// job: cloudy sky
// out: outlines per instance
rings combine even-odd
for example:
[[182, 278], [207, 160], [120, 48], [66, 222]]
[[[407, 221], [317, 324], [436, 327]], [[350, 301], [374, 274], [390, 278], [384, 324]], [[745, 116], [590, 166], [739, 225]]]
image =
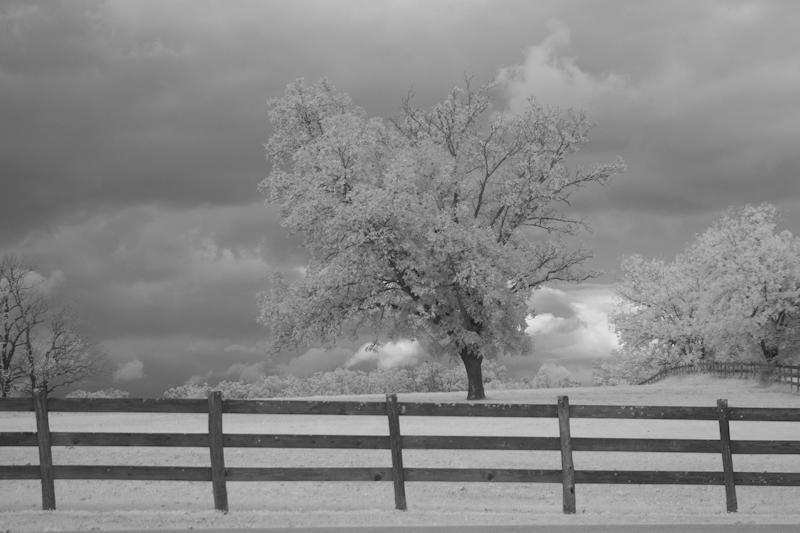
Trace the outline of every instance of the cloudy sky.
[[311, 83], [325, 75], [373, 116], [394, 117], [404, 95], [413, 87], [419, 107], [438, 102], [468, 74], [478, 82], [501, 81], [502, 107], [514, 111], [530, 94], [551, 105], [584, 109], [597, 124], [579, 162], [609, 162], [622, 155], [629, 169], [604, 188], [585, 189], [572, 203], [595, 230], [581, 236], [596, 252], [591, 265], [607, 272], [591, 284], [544, 288], [533, 299], [538, 314], [528, 329], [537, 341], [534, 355], [502, 360], [516, 376], [532, 375], [544, 361], [556, 361], [587, 380], [591, 359], [606, 355], [616, 345], [605, 318], [613, 304], [612, 285], [623, 255], [671, 258], [727, 206], [772, 201], [784, 211], [786, 228], [800, 234], [800, 3], [761, 1], [409, 1], [107, 1], [21, 2], [5, 0], [0, 11], [0, 251], [15, 251], [36, 262], [39, 273], [82, 308], [94, 336], [114, 364], [114, 375], [87, 388], [113, 387], [150, 397], [189, 380], [254, 379], [264, 373], [292, 373], [301, 376], [346, 365], [363, 368], [421, 361], [427, 356], [412, 342], [389, 345], [376, 356], [354, 342], [326, 352], [315, 347], [269, 360], [263, 354], [264, 331], [257, 323], [256, 292], [265, 287], [267, 270], [300, 268], [308, 256], [278, 223], [276, 208], [266, 205], [256, 186], [269, 172], [262, 147], [270, 135], [267, 100], [281, 95], [286, 85], [301, 76]]

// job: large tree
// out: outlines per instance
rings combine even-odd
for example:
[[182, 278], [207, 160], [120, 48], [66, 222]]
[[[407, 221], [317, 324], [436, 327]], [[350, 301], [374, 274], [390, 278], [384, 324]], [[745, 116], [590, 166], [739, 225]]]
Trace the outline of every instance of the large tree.
[[564, 209], [572, 192], [586, 185], [603, 184], [625, 167], [621, 161], [583, 168], [566, 163], [584, 143], [592, 125], [584, 114], [544, 107], [532, 99], [522, 114], [492, 113], [492, 84], [455, 90], [443, 102], [426, 111], [411, 106], [412, 94], [404, 99], [400, 115], [392, 120], [368, 119], [346, 94], [337, 93], [327, 79], [309, 87], [300, 80], [289, 85], [283, 98], [271, 100], [270, 118], [276, 129], [265, 147], [273, 169], [259, 187], [282, 209], [282, 224], [303, 237], [311, 258], [302, 278], [291, 282], [275, 273], [267, 290], [260, 294], [260, 321], [272, 329], [272, 350], [321, 342], [325, 347], [369, 331], [378, 340], [406, 338], [422, 340], [431, 354], [460, 357], [468, 374], [468, 399], [484, 399], [481, 363], [499, 353], [530, 353], [530, 339], [525, 333], [530, 293], [548, 281], [583, 281], [596, 273], [578, 268], [592, 253], [581, 245], [571, 250], [561, 239], [586, 226], [583, 220]]
[[43, 285], [43, 278], [36, 273], [34, 266], [15, 254], [9, 253], [0, 258], [0, 378], [0, 398], [17, 393], [28, 393], [37, 388], [50, 392], [57, 388], [77, 384], [106, 372], [106, 357], [85, 335], [83, 321], [70, 303], [61, 303], [49, 297]]
[[610, 318], [619, 336], [624, 350], [632, 352], [654, 346], [672, 364], [704, 360], [759, 360], [773, 364], [782, 356], [792, 355], [800, 338], [800, 241], [788, 231], [776, 232], [780, 218], [776, 208], [770, 204], [751, 206], [726, 211], [708, 230], [698, 236], [669, 264], [659, 260], [647, 261], [638, 256], [627, 257], [622, 264], [623, 276], [616, 288], [624, 308]]

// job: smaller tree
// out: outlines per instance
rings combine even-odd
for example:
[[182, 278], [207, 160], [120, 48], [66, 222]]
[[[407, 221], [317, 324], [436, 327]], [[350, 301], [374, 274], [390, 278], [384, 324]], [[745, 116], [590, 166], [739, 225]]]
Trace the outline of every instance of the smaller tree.
[[42, 277], [37, 274], [33, 266], [17, 255], [9, 253], [0, 258], [0, 310], [2, 314], [2, 323], [0, 327], [0, 354], [2, 366], [0, 370], [0, 396], [6, 397], [14, 393], [30, 393], [39, 387], [49, 393], [57, 388], [74, 385], [107, 372], [106, 356], [90, 341], [85, 333], [82, 319], [70, 304], [57, 302], [47, 297]]
[[737, 358], [759, 355], [764, 362], [773, 363], [783, 354], [791, 354], [798, 346], [798, 320], [800, 316], [800, 241], [788, 231], [775, 232], [781, 218], [775, 205], [765, 203], [757, 207], [749, 206], [738, 209], [730, 209], [689, 247], [687, 255], [698, 270], [707, 273], [710, 281], [708, 290], [702, 293], [702, 305], [701, 326], [709, 343], [714, 345], [721, 356]]
[[795, 351], [800, 342], [800, 241], [787, 231], [776, 233], [779, 218], [777, 210], [771, 203], [755, 207], [749, 206], [726, 211], [709, 229], [700, 235], [671, 263], [655, 260], [647, 261], [638, 256], [624, 258], [622, 265], [623, 276], [617, 286], [622, 310], [609, 317], [622, 346], [621, 357], [628, 357], [633, 365], [642, 353], [659, 366], [691, 363], [701, 360], [761, 360], [772, 364]]

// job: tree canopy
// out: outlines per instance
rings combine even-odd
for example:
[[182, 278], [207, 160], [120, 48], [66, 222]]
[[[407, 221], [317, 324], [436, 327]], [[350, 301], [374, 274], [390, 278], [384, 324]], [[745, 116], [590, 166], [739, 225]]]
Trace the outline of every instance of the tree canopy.
[[792, 356], [800, 339], [800, 240], [787, 231], [776, 232], [780, 219], [775, 205], [764, 204], [728, 210], [710, 228], [700, 235], [670, 264], [656, 259], [648, 261], [638, 256], [627, 257], [622, 264], [622, 277], [616, 288], [624, 309], [610, 317], [612, 324], [619, 335], [623, 350], [632, 353], [658, 354], [662, 362], [675, 364], [706, 360], [759, 360], [770, 363]]
[[572, 192], [587, 185], [603, 184], [625, 167], [621, 160], [587, 168], [569, 166], [567, 161], [586, 141], [591, 125], [585, 114], [544, 107], [531, 98], [524, 114], [492, 113], [493, 85], [453, 90], [444, 101], [425, 111], [413, 107], [411, 94], [404, 100], [399, 117], [389, 120], [365, 117], [365, 112], [325, 79], [309, 87], [301, 79], [289, 85], [283, 97], [271, 101], [270, 117], [275, 129], [265, 148], [273, 169], [259, 188], [281, 207], [282, 225], [301, 235], [312, 257], [301, 279], [291, 280], [275, 273], [267, 290], [260, 294], [260, 321], [272, 329], [272, 350], [320, 342], [327, 346], [369, 331], [375, 340], [405, 338], [422, 340], [432, 355], [445, 354], [462, 358], [469, 378], [468, 398], [484, 398], [480, 362], [501, 353], [530, 353], [530, 339], [525, 333], [530, 292], [550, 280], [581, 281], [596, 274], [579, 267], [592, 253], [581, 245], [571, 251], [561, 238], [586, 226], [582, 220], [563, 211]]

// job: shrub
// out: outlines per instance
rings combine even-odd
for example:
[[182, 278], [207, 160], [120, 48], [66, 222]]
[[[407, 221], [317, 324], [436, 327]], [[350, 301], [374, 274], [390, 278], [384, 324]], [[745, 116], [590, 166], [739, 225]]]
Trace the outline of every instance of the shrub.
[[581, 383], [573, 379], [571, 373], [565, 367], [548, 362], [543, 364], [532, 381], [533, 388], [564, 388], [581, 386]]
[[93, 392], [90, 392], [78, 389], [69, 393], [65, 398], [129, 398], [129, 392], [111, 388], [106, 389]]
[[163, 395], [164, 398], [172, 399], [189, 398], [206, 398], [212, 389], [212, 387], [206, 383], [202, 385], [191, 383], [182, 386], [168, 389]]
[[609, 357], [594, 362], [592, 376], [594, 386], [635, 385], [657, 373], [665, 367], [664, 363], [666, 360], [662, 351], [656, 345], [632, 350], [614, 350]]

